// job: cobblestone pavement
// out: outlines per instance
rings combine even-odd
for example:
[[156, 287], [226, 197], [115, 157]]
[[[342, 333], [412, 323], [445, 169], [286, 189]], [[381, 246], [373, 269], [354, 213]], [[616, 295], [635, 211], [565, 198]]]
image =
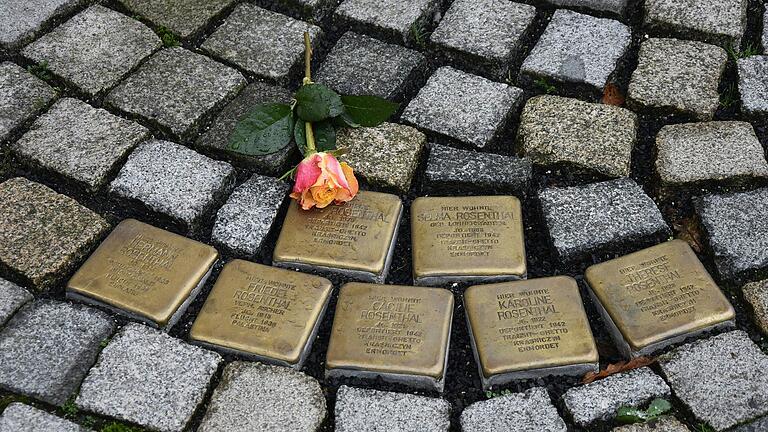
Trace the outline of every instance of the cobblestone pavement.
[[[0, 432], [23, 431], [507, 431], [768, 431], [768, 15], [761, 0], [0, 0]], [[379, 203], [390, 223], [375, 234], [383, 267], [339, 273], [328, 269], [358, 259], [373, 246], [320, 263], [301, 265], [302, 237], [282, 241], [281, 229], [298, 229], [296, 211], [289, 212], [288, 184], [277, 178], [300, 159], [292, 145], [267, 156], [248, 157], [228, 151], [226, 142], [238, 119], [256, 103], [287, 101], [301, 81], [304, 31], [313, 37], [315, 79], [345, 94], [373, 94], [402, 103], [394, 118], [378, 127], [341, 131], [337, 139], [360, 177], [363, 192], [358, 203]], [[437, 219], [425, 209], [497, 206], [487, 195], [513, 195], [519, 199], [497, 200], [521, 230], [488, 251], [514, 250], [513, 265], [476, 257], [451, 261], [423, 243]], [[383, 280], [389, 285], [435, 285], [443, 288], [405, 287], [389, 312], [362, 311], [421, 324], [404, 344], [370, 336], [365, 345], [386, 353], [400, 347], [411, 362], [352, 355], [359, 303], [382, 288], [345, 282]], [[532, 323], [482, 332], [498, 318], [554, 314], [572, 320], [554, 337], [539, 338]], [[673, 411], [645, 424], [622, 426], [615, 420], [619, 406], [645, 407], [654, 397], [670, 400]], [[581, 385], [582, 373], [642, 354], [657, 356], [651, 365]], [[523, 277], [516, 294], [467, 288], [478, 283]], [[300, 309], [284, 330], [278, 316], [294, 309], [278, 297], [287, 285]], [[520, 367], [500, 348], [506, 339], [507, 352], [550, 351]], [[253, 334], [280, 330], [263, 351], [254, 350]], [[262, 311], [225, 312], [231, 299]], [[558, 289], [538, 306], [524, 296]], [[302, 268], [313, 276], [269, 267], [275, 265]], [[482, 266], [497, 266], [499, 275], [482, 274]], [[428, 197], [480, 197], [447, 202]], [[557, 350], [559, 345], [579, 351], [571, 356]], [[253, 288], [267, 274], [276, 279]], [[426, 302], [428, 312], [412, 312]]]

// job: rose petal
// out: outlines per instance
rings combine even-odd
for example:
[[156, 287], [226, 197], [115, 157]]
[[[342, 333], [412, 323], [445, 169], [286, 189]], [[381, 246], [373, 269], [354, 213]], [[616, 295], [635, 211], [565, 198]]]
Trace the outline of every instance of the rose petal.
[[295, 181], [292, 192], [300, 194], [315, 184], [322, 173], [322, 169], [318, 166], [321, 158], [318, 154], [314, 154], [301, 161], [297, 167]]

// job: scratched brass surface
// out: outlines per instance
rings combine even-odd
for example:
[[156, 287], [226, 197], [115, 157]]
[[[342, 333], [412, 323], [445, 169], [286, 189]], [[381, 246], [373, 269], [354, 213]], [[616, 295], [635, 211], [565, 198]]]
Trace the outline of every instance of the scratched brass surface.
[[332, 291], [332, 283], [325, 278], [234, 259], [224, 267], [204, 305], [193, 325], [189, 335], [192, 339], [293, 364], [297, 363], [317, 321], [322, 318], [323, 308]]
[[734, 318], [734, 309], [715, 283], [688, 244], [681, 240], [673, 240], [622, 257], [592, 266], [586, 270], [586, 279], [595, 294], [631, 348], [636, 350], [671, 337], [702, 329]]
[[413, 268], [414, 278], [445, 276], [475, 276], [526, 275], [526, 263], [520, 200], [512, 196], [475, 196], [471, 197], [422, 197], [414, 200], [411, 209]]
[[576, 280], [566, 276], [552, 277], [469, 287], [464, 293], [464, 302], [468, 320], [483, 373], [487, 377], [501, 373], [598, 362], [598, 352], [583, 305]]
[[275, 248], [273, 258], [274, 262], [296, 262], [304, 264], [363, 271], [377, 274], [382, 272], [397, 228], [398, 219], [402, 209], [401, 200], [395, 195], [366, 191], [361, 191], [351, 202], [338, 206], [332, 205], [322, 209], [301, 210], [295, 203], [291, 203]]
[[188, 297], [208, 271], [218, 257], [218, 253], [213, 247], [132, 219], [126, 219], [119, 224], [68, 282], [67, 289], [75, 293], [95, 299], [101, 302], [145, 317], [162, 326], [166, 324], [178, 308]]
[[350, 283], [341, 287], [326, 359], [326, 369], [342, 368], [390, 373], [428, 376], [438, 379], [443, 376], [449, 340], [454, 299], [451, 292], [445, 289], [404, 286]]

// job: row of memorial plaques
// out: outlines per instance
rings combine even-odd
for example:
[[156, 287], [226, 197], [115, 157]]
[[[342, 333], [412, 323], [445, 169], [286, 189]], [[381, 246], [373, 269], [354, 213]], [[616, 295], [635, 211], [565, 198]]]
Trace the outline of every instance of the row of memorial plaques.
[[[471, 342], [484, 388], [513, 380], [550, 375], [579, 375], [598, 368], [598, 353], [576, 280], [565, 275], [546, 278], [470, 286], [464, 293], [464, 303]], [[685, 241], [674, 240], [587, 268], [586, 277], [588, 291], [621, 353], [627, 357], [649, 354], [702, 332], [734, 325], [734, 310]], [[349, 283], [340, 288], [326, 359], [328, 377], [378, 377], [422, 388], [442, 389], [446, 370], [454, 306], [453, 293], [441, 288]], [[196, 343], [281, 365], [301, 368], [314, 340], [333, 291], [331, 282], [321, 277], [235, 259], [225, 265], [191, 328], [190, 337]], [[131, 219], [118, 225], [69, 282], [66, 296], [105, 307], [163, 329], [173, 326], [205, 282], [219, 254], [212, 247]], [[413, 204], [420, 212], [429, 207]]]

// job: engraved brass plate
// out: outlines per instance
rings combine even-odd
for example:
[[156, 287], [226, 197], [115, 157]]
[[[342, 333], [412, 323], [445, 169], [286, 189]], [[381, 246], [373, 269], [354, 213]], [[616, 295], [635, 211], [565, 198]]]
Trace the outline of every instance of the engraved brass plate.
[[443, 377], [449, 340], [453, 308], [453, 294], [446, 289], [390, 285], [350, 283], [341, 287], [327, 354], [326, 369], [340, 368], [398, 374], [420, 375], [439, 379]]
[[578, 286], [574, 279], [566, 276], [558, 276], [531, 280], [472, 286], [465, 291], [464, 300], [467, 316], [481, 368], [485, 377], [508, 372], [592, 363], [598, 363], [598, 352], [583, 305]]
[[512, 196], [478, 196], [474, 197], [424, 197], [414, 200], [411, 210], [413, 263], [414, 279], [450, 276], [480, 277], [507, 276], [523, 277], [526, 273], [526, 261], [520, 200]]
[[586, 272], [586, 280], [625, 340], [634, 351], [675, 336], [703, 329], [734, 318], [734, 309], [715, 283], [688, 244], [680, 240], [673, 240], [625, 256], [589, 267]]
[[70, 292], [89, 297], [107, 305], [136, 314], [164, 326], [206, 275], [218, 257], [218, 253], [213, 247], [132, 219], [126, 219], [118, 225], [69, 281], [67, 288]]
[[239, 260], [233, 260], [224, 267], [194, 324], [190, 332], [191, 339], [292, 364], [298, 362], [323, 312], [332, 291], [332, 283], [324, 278]]
[[362, 191], [351, 201], [340, 206], [333, 205], [320, 209], [302, 210], [296, 203], [290, 206], [274, 252], [273, 260], [276, 264], [285, 263], [298, 263], [308, 265], [362, 271], [377, 274], [383, 272], [394, 241], [402, 208], [401, 200], [395, 195], [366, 191]]

